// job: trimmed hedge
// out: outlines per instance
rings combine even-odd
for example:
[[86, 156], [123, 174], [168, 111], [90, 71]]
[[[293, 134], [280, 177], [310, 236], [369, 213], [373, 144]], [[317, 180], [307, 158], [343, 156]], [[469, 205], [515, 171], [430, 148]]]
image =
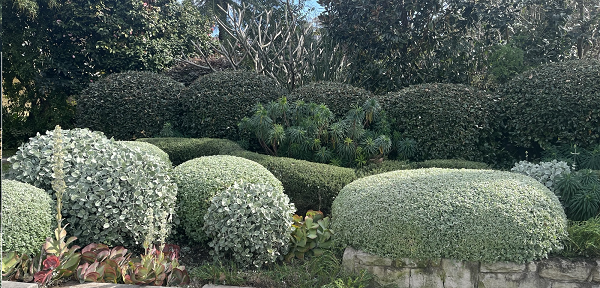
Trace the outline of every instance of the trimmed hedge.
[[471, 160], [487, 161], [495, 157], [494, 153], [497, 151], [495, 139], [499, 132], [499, 127], [496, 127], [495, 106], [497, 102], [496, 97], [468, 86], [455, 84], [424, 84], [408, 87], [397, 92], [393, 92], [379, 96], [380, 103], [392, 121], [392, 129], [403, 133], [403, 137], [416, 140], [419, 153], [424, 159], [447, 159], [460, 158]]
[[[202, 76], [208, 74], [213, 73], [213, 69], [207, 69], [197, 66], [199, 65], [205, 67], [207, 67], [205, 60], [201, 58], [193, 58], [188, 60], [198, 65], [191, 64], [187, 62], [180, 62], [175, 66], [164, 72], [163, 73], [167, 76], [187, 86], [188, 86]], [[232, 68], [230, 63], [223, 57], [218, 58], [209, 58], [208, 60], [211, 66], [215, 69], [219, 71], [230, 69]]]
[[284, 189], [284, 193], [288, 195], [291, 202], [295, 204], [297, 210], [295, 214], [303, 215], [309, 210], [319, 210], [326, 214], [330, 214], [333, 201], [340, 191], [345, 185], [354, 181], [356, 177], [353, 169], [283, 157], [274, 157], [246, 151], [236, 151], [231, 154], [255, 161], [265, 167], [282, 182]]
[[240, 150], [244, 150], [238, 144], [230, 140], [224, 139], [202, 138], [144, 138], [136, 140], [139, 141], [149, 143], [156, 146], [168, 154], [170, 159], [175, 166], [192, 159], [204, 156], [219, 155], [225, 155], [229, 154], [233, 151]]
[[336, 233], [336, 240], [341, 245], [346, 245], [384, 257], [397, 258], [430, 259], [445, 258], [461, 260], [488, 262], [508, 261], [521, 263], [545, 257], [549, 252], [562, 249], [561, 241], [566, 237], [567, 219], [558, 198], [542, 184], [527, 176], [509, 172], [489, 170], [448, 169], [431, 168], [425, 169], [397, 171], [361, 178], [344, 187], [333, 203], [332, 227]]
[[118, 141], [131, 149], [138, 149], [142, 152], [150, 155], [156, 157], [163, 162], [169, 167], [172, 167], [172, 164], [169, 158], [169, 155], [158, 147], [152, 144], [147, 142], [135, 141]]
[[401, 161], [387, 160], [380, 163], [372, 163], [363, 167], [355, 169], [355, 171], [357, 178], [361, 178], [373, 175], [399, 170], [404, 170], [413, 169], [413, 165], [405, 161]]
[[181, 95], [181, 103], [183, 110], [182, 120], [176, 128], [191, 137], [225, 138], [235, 140], [239, 140], [238, 123], [246, 116], [250, 116], [253, 110], [254, 105], [258, 103], [267, 103], [275, 100], [284, 95], [285, 91], [272, 79], [266, 76], [246, 71], [220, 71], [203, 76], [189, 86]]
[[411, 165], [415, 168], [438, 168], [461, 169], [491, 169], [489, 165], [485, 163], [456, 159], [433, 159], [414, 163]]
[[179, 114], [179, 96], [185, 86], [170, 78], [160, 74], [144, 71], [130, 71], [110, 75], [90, 84], [87, 88], [83, 90], [77, 100], [77, 112], [76, 121], [77, 127], [88, 128], [95, 131], [103, 131], [108, 138], [113, 137], [118, 140], [129, 140], [157, 135], [161, 130], [166, 122], [176, 122]]
[[289, 102], [294, 102], [300, 100], [307, 102], [312, 102], [320, 104], [325, 104], [335, 116], [337, 118], [343, 118], [354, 105], [362, 106], [367, 99], [374, 97], [372, 93], [362, 88], [355, 87], [348, 84], [325, 81], [320, 81], [307, 84], [298, 88], [290, 93], [287, 98]]
[[279, 191], [284, 191], [281, 182], [266, 169], [258, 163], [239, 157], [223, 155], [201, 157], [190, 160], [174, 168], [172, 175], [178, 186], [179, 193], [177, 198], [178, 206], [177, 214], [181, 220], [181, 225], [189, 238], [199, 243], [203, 243], [209, 239], [203, 229], [204, 223], [204, 217], [210, 205], [211, 198], [230, 187], [237, 181], [243, 180], [247, 183], [271, 185]]
[[25, 254], [34, 254], [39, 252], [41, 245], [45, 242], [46, 238], [52, 236], [52, 225], [57, 221], [53, 221], [53, 208], [54, 204], [50, 196], [43, 190], [27, 184], [16, 181], [3, 179], [1, 182], [2, 186], [2, 251], [6, 252], [13, 251]]

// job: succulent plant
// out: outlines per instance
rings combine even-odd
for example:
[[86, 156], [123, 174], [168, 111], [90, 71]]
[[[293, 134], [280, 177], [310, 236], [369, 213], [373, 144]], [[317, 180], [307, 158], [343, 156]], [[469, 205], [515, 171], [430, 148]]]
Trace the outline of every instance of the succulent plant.
[[289, 252], [285, 257], [286, 261], [289, 261], [295, 257], [301, 259], [312, 256], [319, 256], [324, 253], [324, 249], [332, 248], [334, 231], [330, 229], [330, 217], [324, 217], [323, 212], [317, 211], [309, 210], [304, 218], [298, 215], [293, 215], [293, 226], [294, 230], [291, 236], [291, 247]]

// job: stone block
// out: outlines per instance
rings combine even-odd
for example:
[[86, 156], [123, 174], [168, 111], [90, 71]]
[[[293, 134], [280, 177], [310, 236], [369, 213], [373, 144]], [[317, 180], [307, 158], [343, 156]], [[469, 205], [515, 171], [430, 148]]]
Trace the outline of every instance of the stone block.
[[582, 283], [564, 282], [553, 282], [551, 287], [554, 288], [590, 288], [591, 286], [591, 284], [587, 283]]
[[416, 269], [411, 269], [410, 274], [410, 288], [433, 288], [444, 287], [444, 281], [443, 283], [444, 275], [443, 271], [439, 268], [420, 268]]
[[526, 264], [527, 266], [527, 271], [529, 272], [533, 272], [537, 273], [537, 271], [538, 263], [536, 262], [530, 262]]
[[526, 273], [479, 273], [479, 288], [519, 288], [520, 286], [519, 281], [524, 279], [526, 277]]
[[600, 260], [595, 260], [596, 264], [596, 267], [593, 268], [592, 271], [591, 275], [592, 277], [591, 281], [593, 282], [600, 283]]
[[511, 262], [497, 262], [495, 263], [481, 263], [480, 270], [480, 272], [489, 273], [514, 273], [525, 272], [527, 268], [525, 264], [519, 264]]
[[394, 285], [400, 288], [410, 288], [410, 274], [411, 272], [409, 268], [396, 268], [381, 266], [368, 266], [364, 268], [374, 275], [377, 283], [384, 286], [390, 285]]
[[476, 281], [477, 281], [479, 264], [478, 262], [474, 262], [460, 261], [448, 259], [442, 259], [441, 263], [441, 267], [444, 272], [445, 276], [444, 281], [444, 288], [458, 288], [475, 287]]
[[591, 274], [592, 270], [596, 265], [589, 262], [579, 261], [575, 262], [560, 258], [553, 258], [551, 259], [545, 259], [539, 263], [539, 275], [544, 278], [554, 280], [568, 282], [566, 281], [585, 282]]

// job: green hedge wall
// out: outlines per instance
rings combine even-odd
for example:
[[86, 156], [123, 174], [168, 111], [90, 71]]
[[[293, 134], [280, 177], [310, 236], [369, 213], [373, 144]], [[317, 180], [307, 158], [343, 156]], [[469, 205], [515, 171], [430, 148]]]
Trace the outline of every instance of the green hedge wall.
[[355, 105], [362, 106], [367, 99], [374, 97], [372, 93], [362, 88], [355, 87], [348, 84], [325, 81], [313, 82], [300, 87], [290, 93], [287, 98], [289, 102], [294, 102], [300, 100], [307, 102], [313, 102], [319, 104], [325, 104], [336, 117], [337, 118], [341, 118], [345, 117], [347, 112]]
[[229, 154], [233, 151], [239, 150], [243, 150], [238, 144], [230, 140], [224, 139], [202, 138], [144, 138], [136, 140], [138, 141], [146, 142], [156, 146], [168, 154], [170, 159], [174, 166], [175, 166], [192, 159], [204, 156], [219, 155], [225, 155]]

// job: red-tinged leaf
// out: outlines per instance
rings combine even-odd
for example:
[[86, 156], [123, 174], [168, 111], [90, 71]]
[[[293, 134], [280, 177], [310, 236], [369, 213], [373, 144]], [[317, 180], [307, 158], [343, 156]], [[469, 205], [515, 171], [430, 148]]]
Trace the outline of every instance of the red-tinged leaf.
[[166, 244], [164, 248], [163, 247], [163, 252], [167, 258], [172, 259], [170, 260], [178, 259], [180, 254], [180, 246], [173, 244]]
[[43, 270], [45, 271], [40, 271], [34, 274], [34, 282], [45, 286], [45, 285], [48, 281], [50, 278], [52, 274], [52, 270]]
[[74, 271], [73, 270], [61, 269], [57, 269], [59, 270], [55, 270], [56, 274], [57, 275], [52, 278], [54, 279], [63, 279], [71, 277], [74, 273]]
[[53, 255], [48, 255], [46, 259], [43, 262], [44, 269], [48, 270], [52, 270], [59, 266], [60, 264], [60, 260], [57, 256]]
[[88, 272], [90, 273], [86, 273], [84, 281], [85, 280], [87, 282], [97, 282], [99, 277], [100, 277], [100, 274], [96, 272]]
[[124, 275], [123, 278], [124, 283], [127, 284], [134, 284], [133, 280], [132, 280], [130, 275]]
[[110, 256], [110, 250], [107, 249], [109, 248], [107, 248], [98, 252], [97, 256], [96, 257], [97, 261], [103, 262], [101, 261], [103, 261]]
[[[90, 263], [90, 264], [96, 261], [97, 256], [95, 252], [91, 251], [82, 252], [84, 251], [82, 249], [81, 260], [84, 261], [86, 263]], [[85, 248], [84, 249], [85, 251]]]
[[118, 279], [117, 270], [109, 265], [110, 264], [106, 264], [104, 268], [104, 281], [112, 283], [117, 283]]
[[179, 286], [188, 285], [190, 281], [189, 275], [185, 269], [179, 269], [177, 268], [173, 270], [168, 279], [167, 284], [169, 286]]

